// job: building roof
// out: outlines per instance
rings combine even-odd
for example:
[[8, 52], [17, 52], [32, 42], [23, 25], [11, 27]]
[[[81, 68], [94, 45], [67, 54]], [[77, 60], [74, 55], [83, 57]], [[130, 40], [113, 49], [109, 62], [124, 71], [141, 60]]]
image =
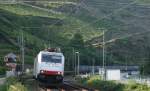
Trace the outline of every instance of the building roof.
[[10, 53], [5, 56], [5, 57], [9, 58], [13, 58], [14, 59], [18, 57], [13, 53]]

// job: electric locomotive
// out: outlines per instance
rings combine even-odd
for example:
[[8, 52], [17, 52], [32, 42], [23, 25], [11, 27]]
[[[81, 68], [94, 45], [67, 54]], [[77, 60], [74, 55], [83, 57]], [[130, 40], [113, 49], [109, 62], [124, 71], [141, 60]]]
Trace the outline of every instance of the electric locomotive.
[[64, 73], [64, 57], [63, 53], [59, 52], [61, 51], [55, 48], [49, 48], [49, 49], [42, 51], [40, 51], [35, 59], [34, 64], [33, 74], [34, 78], [38, 80], [43, 82], [47, 82], [54, 83], [54, 82], [59, 83], [63, 81]]

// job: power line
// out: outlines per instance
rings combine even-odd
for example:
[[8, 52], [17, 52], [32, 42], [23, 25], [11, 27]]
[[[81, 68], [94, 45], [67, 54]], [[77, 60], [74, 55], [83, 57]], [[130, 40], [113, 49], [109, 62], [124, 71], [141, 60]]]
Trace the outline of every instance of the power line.
[[[128, 35], [117, 38], [114, 38], [107, 41], [104, 43], [106, 44], [114, 42], [117, 40], [123, 39], [135, 36], [143, 34], [148, 33], [150, 32], [148, 29], [147, 31], [134, 33], [132, 34], [128, 34]], [[95, 46], [96, 46], [104, 44], [102, 42], [100, 43], [91, 44]]]
[[92, 22], [87, 25], [80, 27], [81, 28], [79, 29], [84, 28], [99, 21], [106, 18], [110, 17], [110, 16], [119, 12], [133, 4], [134, 4], [138, 1], [136, 0], [126, 5], [125, 6], [115, 10], [111, 13], [99, 19], [98, 19], [93, 22]]

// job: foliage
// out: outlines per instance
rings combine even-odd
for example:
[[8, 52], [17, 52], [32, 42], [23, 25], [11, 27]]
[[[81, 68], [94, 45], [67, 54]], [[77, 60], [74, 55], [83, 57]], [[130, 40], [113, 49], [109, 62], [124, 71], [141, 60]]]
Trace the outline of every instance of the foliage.
[[[17, 78], [14, 77], [10, 77], [6, 79], [5, 83], [3, 85], [0, 85], [0, 91], [12, 91], [14, 89], [9, 86], [16, 85], [17, 84], [17, 85], [19, 84]], [[20, 89], [20, 87], [18, 88], [18, 90], [16, 90], [17, 91], [19, 90], [19, 91], [21, 91], [19, 90]], [[15, 87], [16, 88], [16, 87]], [[14, 91], [15, 91], [15, 90]], [[23, 91], [23, 90], [22, 90]]]
[[6, 72], [6, 67], [0, 66], [0, 75], [4, 75]]
[[[150, 63], [149, 61], [145, 62], [142, 66], [141, 64], [140, 71], [141, 75], [143, 75], [146, 76], [144, 75], [149, 76], [150, 74], [150, 69], [149, 71]], [[147, 53], [146, 51], [148, 58], [147, 56], [147, 60], [149, 60], [150, 60], [150, 47], [145, 48], [149, 51]]]
[[[96, 65], [97, 61], [98, 63], [97, 58], [98, 60], [100, 56], [96, 54], [98, 53], [96, 51], [97, 49], [92, 46], [89, 44], [89, 45], [85, 43], [83, 39], [83, 35], [79, 33], [76, 33], [70, 41], [68, 45], [71, 49], [74, 49], [74, 53], [75, 52], [79, 52], [80, 60], [80, 65], [91, 65], [91, 62], [92, 64], [94, 60]], [[73, 56], [72, 53], [73, 51], [66, 51], [69, 53], [67, 54], [71, 56], [70, 57], [77, 56], [74, 54]], [[89, 46], [84, 46], [87, 45]]]
[[8, 78], [7, 78], [5, 83], [2, 85], [0, 85], [0, 91], [27, 91], [27, 88], [19, 82], [19, 80], [15, 77], [10, 77]]
[[[0, 35], [2, 35], [0, 41], [4, 41], [0, 46], [1, 50], [0, 55], [2, 57], [4, 56], [11, 51], [17, 54], [21, 53], [20, 52], [19, 46], [20, 46], [18, 42], [20, 41], [19, 38], [21, 35], [21, 31], [19, 30], [23, 30], [25, 42], [25, 63], [32, 64], [33, 64], [33, 62], [34, 58], [39, 51], [42, 50], [50, 45], [52, 47], [62, 47], [67, 45], [69, 40], [71, 39], [76, 32], [74, 29], [77, 27], [79, 27], [79, 28], [88, 23], [86, 23], [76, 18], [62, 14], [55, 13], [49, 12], [42, 10], [37, 9], [26, 5], [18, 4], [9, 5], [9, 4], [6, 5], [0, 4], [0, 24], [1, 28], [0, 31]], [[99, 36], [99, 34], [100, 33], [91, 31], [94, 28], [90, 27], [86, 27], [88, 28], [83, 29], [81, 33], [83, 34], [83, 40], [91, 38], [97, 36]], [[65, 57], [68, 59], [71, 59], [69, 58]]]
[[145, 75], [149, 76], [150, 74], [150, 69], [149, 71], [150, 63], [149, 61], [148, 63], [145, 63], [142, 67], [141, 65], [140, 72], [141, 75]]
[[148, 0], [138, 0], [136, 1], [140, 4], [143, 4], [150, 5], [150, 1]]
[[125, 85], [124, 91], [150, 91], [150, 87], [149, 87], [145, 84], [140, 84], [132, 81], [132, 82], [129, 83], [128, 81], [128, 84]]
[[4, 65], [4, 61], [2, 60], [0, 60], [0, 66]]
[[95, 80], [102, 80], [101, 76], [99, 75], [93, 75], [95, 76], [91, 75], [93, 76], [88, 77], [87, 83], [89, 84], [93, 82]]
[[77, 33], [76, 33], [72, 39], [70, 41], [70, 46], [76, 49], [77, 50], [84, 48], [84, 43], [83, 36], [81, 34]]
[[7, 85], [5, 84], [1, 85], [0, 86], [0, 91], [7, 91]]
[[96, 79], [98, 78], [94, 76], [86, 78], [80, 79], [82, 78], [78, 79], [80, 83], [81, 83], [88, 86], [95, 88], [101, 91], [150, 91], [150, 87], [148, 87], [148, 86], [144, 84], [140, 84], [136, 83], [133, 81], [128, 82], [128, 84], [123, 84], [113, 81], [106, 81], [99, 79], [101, 78]]
[[15, 83], [14, 85], [10, 85], [8, 89], [8, 91], [27, 91], [27, 88], [23, 85], [20, 83]]
[[89, 86], [97, 89], [101, 91], [124, 91], [122, 90], [124, 86], [125, 85], [118, 83], [116, 83], [112, 81], [104, 81], [100, 79], [102, 78], [98, 75], [94, 76], [92, 76], [87, 78], [83, 78], [82, 81], [80, 78], [80, 82], [84, 84], [84, 85], [88, 85]]
[[9, 85], [12, 85], [17, 83], [18, 81], [19, 83], [19, 79], [16, 78], [18, 77], [9, 77], [6, 79], [6, 83]]
[[[106, 40], [112, 39], [112, 38], [116, 39], [118, 37], [134, 33], [138, 33], [136, 27], [141, 27], [137, 29], [144, 29], [137, 24], [135, 25], [134, 22], [130, 22], [131, 19], [144, 25], [143, 21], [148, 21], [147, 15], [143, 13], [138, 12], [148, 12], [146, 8], [141, 9], [139, 6], [133, 7], [128, 7], [132, 9], [124, 9], [114, 14], [107, 18], [103, 18], [103, 16], [107, 16], [111, 12], [123, 6], [118, 3], [123, 3], [127, 4], [130, 0], [120, 1], [122, 0], [117, 0], [112, 3], [105, 2], [102, 0], [85, 0], [86, 2], [83, 1], [83, 5], [75, 5], [57, 2], [57, 4], [55, 1], [49, 5], [50, 10], [49, 12], [40, 9], [34, 8], [25, 4], [16, 4], [8, 5], [0, 4], [0, 40], [1, 42], [0, 47], [1, 51], [0, 54], [1, 58], [11, 51], [19, 54], [20, 52], [18, 41], [18, 37], [20, 36], [20, 30], [23, 30], [25, 42], [25, 62], [29, 64], [33, 64], [33, 60], [37, 53], [50, 45], [52, 47], [61, 47], [65, 55], [67, 65], [73, 67], [71, 64], [74, 58], [73, 52], [71, 47], [75, 48], [75, 51], [80, 51], [81, 64], [87, 64], [91, 65], [94, 59], [96, 64], [102, 64], [102, 48], [93, 48], [93, 46], [89, 44], [85, 44], [85, 41], [93, 39], [91, 38], [96, 38], [96, 41], [102, 40], [102, 37], [98, 37], [102, 35], [101, 29], [107, 30], [106, 35]], [[142, 56], [147, 58], [147, 55], [145, 55], [145, 51], [147, 51], [146, 47], [141, 44], [150, 45], [146, 42], [150, 40], [143, 39], [141, 43], [140, 41], [132, 38], [125, 40], [119, 40], [120, 42], [111, 43], [107, 46], [106, 51], [106, 63], [111, 65], [116, 64], [125, 64], [124, 61], [128, 60], [130, 64], [134, 64], [141, 60], [138, 57]], [[139, 18], [134, 16], [141, 16], [142, 13], [143, 18], [142, 23]], [[73, 36], [77, 33], [81, 35], [81, 36], [74, 38]], [[84, 3], [88, 6], [89, 10], [84, 7]], [[103, 5], [99, 5], [96, 3], [101, 3], [102, 1]], [[67, 2], [71, 0], [63, 0]], [[23, 27], [31, 27], [29, 28], [22, 28]], [[148, 0], [142, 0], [147, 2]], [[139, 8], [136, 11], [135, 8]], [[100, 30], [96, 29], [100, 27]], [[147, 40], [144, 43], [143, 40]], [[64, 46], [67, 47], [68, 48], [64, 48]], [[134, 12], [131, 10], [135, 10]], [[91, 9], [94, 8], [94, 10]], [[77, 0], [72, 0], [75, 1]], [[149, 24], [144, 24], [147, 25]]]

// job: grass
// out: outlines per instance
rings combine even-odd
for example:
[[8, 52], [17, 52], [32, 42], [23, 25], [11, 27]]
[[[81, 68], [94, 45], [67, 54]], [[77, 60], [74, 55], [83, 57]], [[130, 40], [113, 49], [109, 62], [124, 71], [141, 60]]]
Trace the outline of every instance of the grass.
[[60, 0], [62, 1], [58, 1], [46, 2], [37, 2], [36, 4], [47, 8], [52, 9], [58, 8], [65, 5], [69, 4], [76, 5], [76, 2], [74, 1], [66, 1]]
[[46, 17], [57, 18], [61, 18], [65, 17], [61, 14], [62, 15], [58, 14], [54, 14], [50, 12], [45, 11], [34, 8], [29, 6], [18, 4], [8, 5], [10, 4], [6, 5], [0, 4], [0, 9], [6, 10], [13, 13], [20, 15], [26, 15], [39, 16]]
[[7, 91], [7, 85], [5, 84], [1, 85], [0, 86], [0, 91]]
[[0, 91], [28, 91], [27, 88], [28, 87], [26, 87], [20, 83], [18, 79], [14, 77], [10, 77], [8, 78], [7, 78], [5, 83], [2, 85], [0, 85]]
[[137, 2], [141, 4], [150, 5], [150, 0], [137, 0]]
[[82, 34], [85, 41], [90, 40], [92, 38], [97, 37], [101, 35], [101, 31], [96, 31], [98, 30], [93, 27], [88, 25], [88, 23], [77, 19], [78, 18], [69, 17], [64, 19], [65, 20], [67, 24], [63, 25], [64, 32], [63, 30], [62, 34], [63, 36], [67, 36], [68, 38], [72, 38], [74, 33], [80, 32]]
[[[6, 10], [13, 13], [20, 15], [27, 16], [27, 15], [34, 16], [38, 16], [52, 18], [62, 19], [66, 24], [64, 24], [61, 28], [60, 26], [61, 31], [63, 28], [63, 32], [62, 35], [65, 36], [67, 35], [68, 36], [69, 39], [70, 38], [72, 37], [74, 33], [79, 32], [76, 30], [80, 30], [81, 31], [83, 35], [85, 40], [99, 36], [99, 34], [102, 32], [98, 31], [95, 31], [95, 28], [91, 27], [93, 26], [88, 26], [88, 23], [84, 22], [79, 19], [72, 17], [69, 16], [65, 14], [55, 14], [48, 12], [40, 10], [27, 6], [18, 4], [13, 4], [15, 5], [0, 5], [0, 9]], [[87, 25], [87, 27], [81, 28], [82, 27], [85, 25]], [[55, 28], [55, 26], [51, 26], [54, 28]], [[70, 36], [69, 37], [68, 35], [72, 35]]]
[[10, 85], [8, 89], [8, 91], [28, 91], [26, 87], [20, 83], [19, 82], [13, 85]]

